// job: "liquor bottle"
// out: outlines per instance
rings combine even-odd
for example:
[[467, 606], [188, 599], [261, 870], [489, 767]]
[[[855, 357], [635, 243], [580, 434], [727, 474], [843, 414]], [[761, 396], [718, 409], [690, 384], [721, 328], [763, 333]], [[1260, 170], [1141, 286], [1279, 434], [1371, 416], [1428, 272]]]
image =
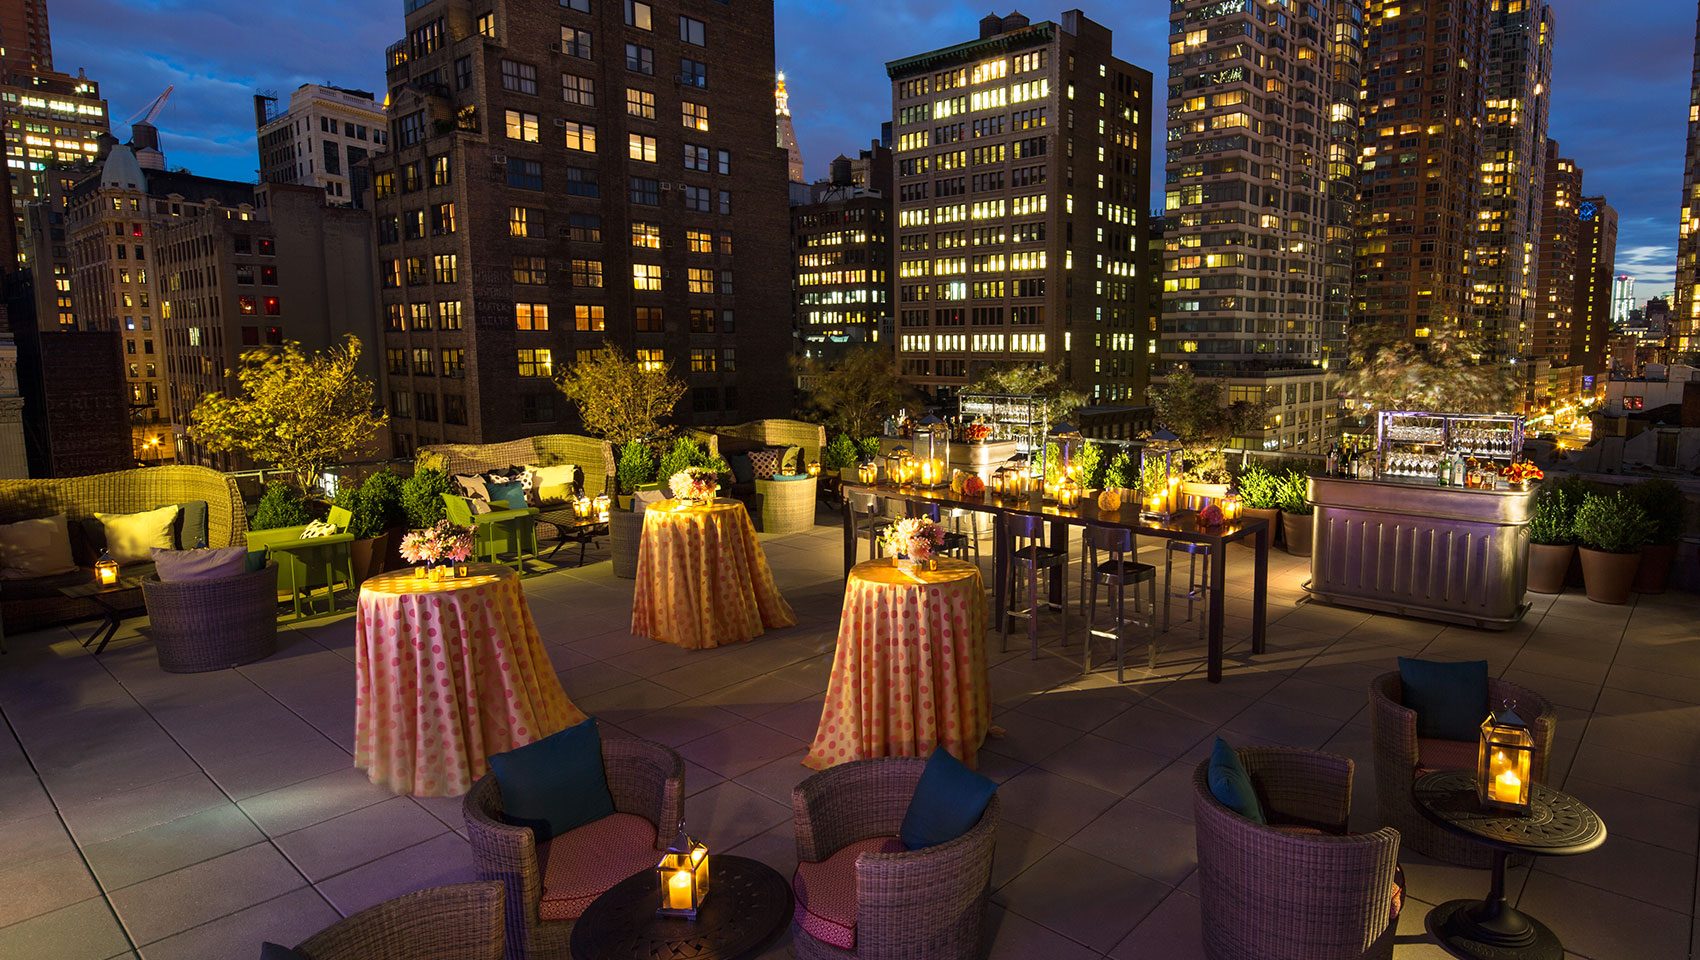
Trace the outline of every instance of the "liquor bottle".
[[1443, 451], [1439, 456], [1436, 473], [1438, 486], [1444, 487], [1450, 485], [1451, 466], [1450, 455]]
[[1338, 473], [1338, 443], [1330, 448], [1326, 460], [1326, 474], [1330, 476], [1336, 476]]

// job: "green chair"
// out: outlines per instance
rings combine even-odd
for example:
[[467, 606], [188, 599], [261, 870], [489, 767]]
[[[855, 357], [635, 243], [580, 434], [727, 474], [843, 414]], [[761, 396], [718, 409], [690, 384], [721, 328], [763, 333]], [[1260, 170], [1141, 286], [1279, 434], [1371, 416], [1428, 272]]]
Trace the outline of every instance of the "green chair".
[[326, 609], [323, 616], [337, 612], [336, 596], [339, 589], [352, 589], [355, 585], [351, 548], [354, 538], [347, 533], [304, 539], [300, 536], [305, 527], [290, 527], [258, 531], [247, 531], [245, 535], [250, 554], [261, 553], [265, 558], [257, 563], [250, 557], [250, 568], [261, 568], [266, 559], [278, 563], [278, 586], [290, 594], [294, 621], [317, 615], [315, 594], [320, 587], [325, 588]]
[[[467, 498], [447, 493], [442, 495], [449, 522], [473, 528], [475, 537], [474, 558], [495, 563], [504, 563], [524, 574], [524, 559], [537, 557], [536, 518], [540, 511], [536, 508], [507, 509], [507, 501], [492, 501], [493, 511], [475, 515]], [[511, 560], [499, 559], [504, 555], [511, 555]]]

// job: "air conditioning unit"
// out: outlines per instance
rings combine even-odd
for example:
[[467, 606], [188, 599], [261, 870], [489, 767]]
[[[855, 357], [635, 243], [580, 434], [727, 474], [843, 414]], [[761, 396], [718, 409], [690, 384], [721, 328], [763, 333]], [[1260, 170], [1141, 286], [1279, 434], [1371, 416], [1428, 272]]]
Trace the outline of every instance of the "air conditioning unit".
[[673, 189], [673, 183], [664, 181], [660, 183], [660, 190], [667, 193]]
[[494, 164], [501, 165], [506, 165], [508, 161], [506, 154], [495, 154], [490, 158]]
[[562, 127], [566, 126], [567, 121], [562, 118], [556, 118], [553, 122], [556, 127]]
[[680, 182], [677, 186], [681, 191], [686, 188], [687, 184]]

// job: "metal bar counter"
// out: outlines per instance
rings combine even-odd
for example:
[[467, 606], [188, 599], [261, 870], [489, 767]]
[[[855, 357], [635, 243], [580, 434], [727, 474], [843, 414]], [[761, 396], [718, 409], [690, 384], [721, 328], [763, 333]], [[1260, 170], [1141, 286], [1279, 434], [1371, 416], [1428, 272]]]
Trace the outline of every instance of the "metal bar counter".
[[1308, 482], [1308, 499], [1313, 506], [1314, 542], [1307, 594], [1328, 603], [1494, 629], [1507, 629], [1522, 618], [1530, 606], [1524, 599], [1527, 578], [1528, 524], [1533, 511], [1534, 491], [1490, 491], [1393, 480], [1360, 480], [1313, 475]]

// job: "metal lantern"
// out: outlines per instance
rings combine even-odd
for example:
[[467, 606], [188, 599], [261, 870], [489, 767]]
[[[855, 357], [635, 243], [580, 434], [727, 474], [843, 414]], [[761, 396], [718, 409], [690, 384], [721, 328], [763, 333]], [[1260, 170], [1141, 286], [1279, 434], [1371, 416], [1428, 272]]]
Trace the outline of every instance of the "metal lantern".
[[1243, 502], [1238, 490], [1237, 483], [1230, 483], [1219, 503], [1225, 521], [1232, 522], [1237, 521], [1241, 516], [1243, 508]]
[[675, 838], [656, 867], [658, 886], [660, 893], [658, 915], [695, 919], [703, 899], [709, 891], [709, 873], [708, 852], [706, 846], [688, 835], [681, 819]]
[[870, 458], [859, 461], [857, 469], [857, 478], [860, 483], [867, 484], [873, 484], [877, 482], [878, 476], [878, 465]]
[[1056, 465], [1056, 480], [1054, 484], [1050, 481], [1052, 464], [1044, 462], [1044, 471], [1046, 486], [1046, 495], [1054, 498], [1061, 502], [1063, 489], [1071, 479], [1075, 480], [1074, 487], [1077, 497], [1083, 478], [1076, 477], [1079, 458], [1085, 440], [1079, 430], [1065, 421], [1057, 421], [1047, 435], [1044, 456], [1048, 462], [1050, 445], [1054, 444], [1058, 451], [1058, 461]]
[[935, 414], [929, 413], [917, 422], [916, 449], [920, 450], [923, 437], [926, 445], [925, 456], [918, 465], [917, 481], [919, 486], [934, 487], [948, 485], [950, 478], [949, 468], [951, 444], [949, 426]]
[[592, 499], [585, 496], [579, 496], [574, 503], [574, 511], [575, 517], [581, 520], [588, 519], [594, 516], [595, 505]]
[[111, 586], [117, 582], [119, 570], [119, 564], [104, 550], [95, 565], [98, 581], [101, 586]]
[[594, 498], [593, 503], [595, 512], [599, 520], [603, 522], [608, 522], [611, 503], [609, 495], [603, 494]]
[[1182, 448], [1178, 436], [1165, 428], [1160, 428], [1147, 439], [1141, 453], [1140, 486], [1144, 500], [1142, 516], [1148, 519], [1167, 520], [1179, 509], [1181, 476], [1180, 452]]
[[1481, 726], [1477, 776], [1479, 802], [1484, 809], [1499, 810], [1520, 814], [1528, 814], [1531, 806], [1531, 762], [1535, 746], [1530, 727], [1515, 713], [1515, 702], [1507, 702], [1502, 710], [1490, 714]]
[[807, 474], [812, 477], [818, 477], [821, 472], [821, 463], [817, 460], [812, 460], [807, 465]]
[[910, 482], [914, 471], [914, 459], [910, 450], [906, 447], [898, 446], [885, 455], [885, 473], [887, 482], [902, 485]]

